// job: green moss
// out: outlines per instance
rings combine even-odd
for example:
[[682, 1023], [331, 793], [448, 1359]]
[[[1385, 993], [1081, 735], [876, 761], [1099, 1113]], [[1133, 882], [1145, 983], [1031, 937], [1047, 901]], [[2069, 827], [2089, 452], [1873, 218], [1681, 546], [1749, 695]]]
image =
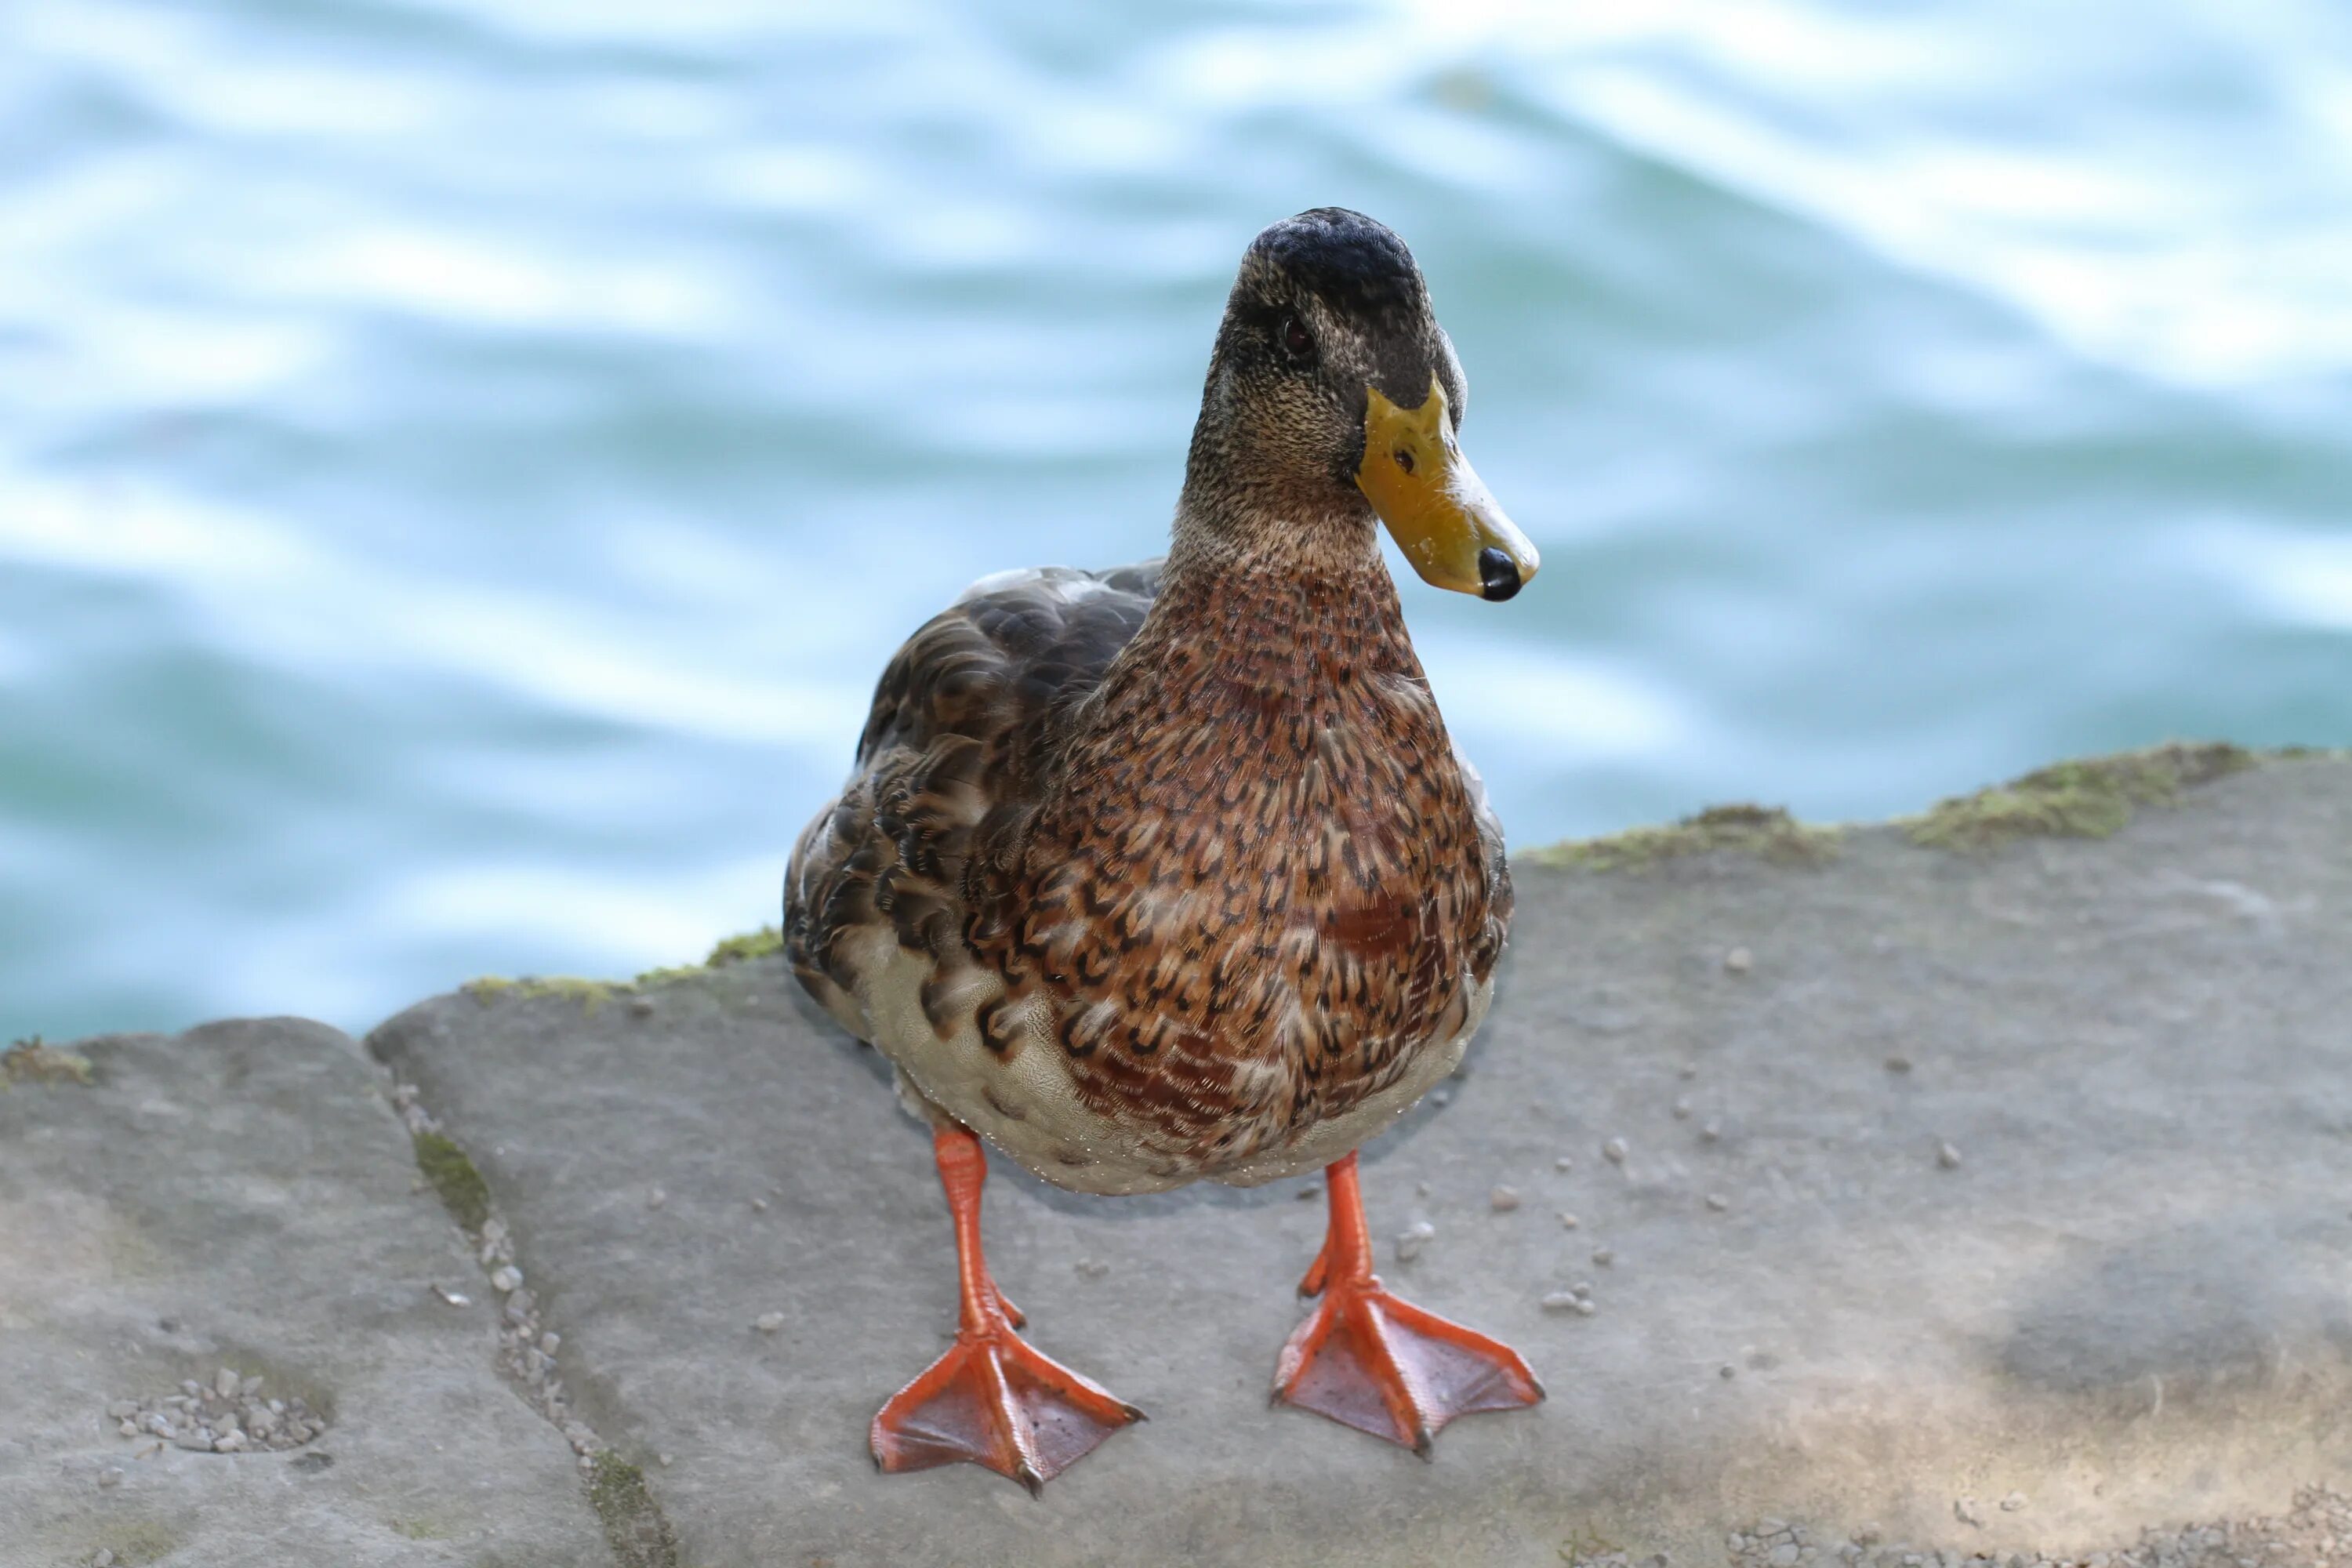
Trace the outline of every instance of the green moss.
[[1816, 866], [1836, 858], [1841, 839], [1838, 828], [1798, 823], [1784, 808], [1730, 804], [1708, 808], [1669, 826], [1637, 828], [1605, 837], [1567, 842], [1530, 851], [1525, 858], [1536, 865], [1600, 871], [1614, 871], [1643, 868], [1660, 861], [1712, 850], [1728, 850], [1748, 854], [1777, 865]]
[[5, 1053], [0, 1053], [0, 1082], [89, 1085], [93, 1080], [93, 1066], [85, 1057], [47, 1046], [37, 1035], [14, 1043]]
[[677, 1549], [673, 1531], [647, 1487], [642, 1470], [607, 1449], [593, 1456], [586, 1479], [588, 1500], [597, 1515], [614, 1556], [625, 1568], [677, 1568]]
[[589, 1016], [614, 998], [706, 976], [712, 970], [782, 952], [782, 934], [777, 927], [768, 925], [754, 931], [726, 938], [716, 944], [703, 963], [657, 967], [640, 973], [632, 981], [603, 981], [574, 977], [482, 977], [467, 982], [459, 989], [485, 1005], [502, 999], [524, 1001], [551, 997], [575, 1001]]
[[634, 984], [637, 988], [647, 988], [702, 977], [714, 970], [781, 952], [783, 945], [781, 930], [774, 926], [764, 926], [756, 931], [726, 938], [718, 942], [701, 963], [655, 968], [638, 975]]
[[439, 1131], [415, 1132], [413, 1140], [416, 1163], [453, 1217], [469, 1233], [479, 1231], [489, 1215], [489, 1193], [486, 1183], [464, 1150]]
[[1953, 851], [1981, 853], [2029, 837], [2107, 837], [2125, 826], [2138, 807], [2174, 804], [2185, 789], [2257, 765], [2255, 754], [2232, 744], [2174, 742], [2143, 751], [2060, 763], [2031, 773], [2006, 784], [1940, 802], [1925, 815], [1904, 821], [1901, 826], [1915, 844]]
[[467, 983], [460, 989], [485, 1005], [501, 998], [523, 1000], [554, 997], [578, 1002], [584, 1015], [592, 1016], [614, 996], [633, 989], [628, 984], [572, 977], [527, 977], [514, 980], [489, 975]]
[[716, 944], [705, 961], [705, 968], [715, 968], [736, 963], [780, 953], [784, 946], [781, 928], [769, 924], [754, 931], [724, 939]]

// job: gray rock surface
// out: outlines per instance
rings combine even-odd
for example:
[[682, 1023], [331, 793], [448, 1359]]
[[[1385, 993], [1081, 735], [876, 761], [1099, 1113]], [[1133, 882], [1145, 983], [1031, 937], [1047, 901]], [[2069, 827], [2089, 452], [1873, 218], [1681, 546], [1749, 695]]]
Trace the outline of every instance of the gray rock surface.
[[[282, 1019], [9, 1053], [0, 1069], [0, 1565], [373, 1563], [696, 1568], [961, 1564], [1696, 1563], [1947, 1568], [1980, 1557], [2157, 1568], [2328, 1563], [2351, 1551], [2352, 1346], [2352, 763], [2276, 763], [2195, 788], [2105, 841], [2030, 838], [1974, 856], [1919, 849], [1893, 829], [1853, 833], [1819, 867], [1716, 851], [1605, 873], [1520, 864], [1520, 915], [1501, 999], [1463, 1075], [1366, 1151], [1365, 1185], [1392, 1287], [1520, 1347], [1553, 1391], [1547, 1405], [1448, 1428], [1431, 1463], [1264, 1398], [1323, 1218], [1303, 1184], [1119, 1200], [1064, 1195], [1000, 1164], [985, 1218], [993, 1265], [1045, 1348], [1152, 1413], [1032, 1500], [971, 1467], [883, 1479], [863, 1454], [872, 1410], [945, 1345], [954, 1324], [952, 1248], [922, 1131], [898, 1111], [879, 1065], [809, 1008], [772, 956], [614, 990], [579, 983], [475, 990], [415, 1007], [370, 1037], [398, 1085], [334, 1030]], [[1726, 831], [1805, 859], [1822, 841], [1737, 813]], [[440, 1194], [426, 1189], [409, 1133], [438, 1128]], [[1651, 861], [1654, 836], [1591, 860]]]
[[[349, 1037], [313, 1023], [274, 1020], [207, 1026], [175, 1038], [137, 1035], [83, 1042], [34, 1071], [0, 1074], [0, 1563], [8, 1568], [80, 1568], [94, 1562], [192, 1568], [379, 1564], [574, 1568], [612, 1563], [570, 1447], [499, 1380], [492, 1305], [457, 1232], [419, 1177], [408, 1138], [385, 1100], [386, 1079]], [[212, 1388], [214, 1414], [296, 1400], [327, 1417], [324, 1432], [288, 1447], [270, 1419], [244, 1452], [196, 1451], [193, 1421], [180, 1441], [121, 1436], [119, 1410], [184, 1396], [183, 1380]], [[471, 1299], [453, 1307], [429, 1289], [437, 1280]], [[221, 1369], [238, 1374], [235, 1401], [219, 1397]]]
[[[2272, 763], [2199, 788], [2103, 842], [2033, 838], [1971, 858], [1916, 847], [1892, 829], [1852, 833], [1827, 866], [1789, 868], [1720, 851], [1607, 875], [1526, 865], [1505, 989], [1463, 1075], [1366, 1151], [1364, 1184], [1377, 1236], [1428, 1231], [1385, 1275], [1401, 1294], [1512, 1342], [1549, 1383], [1547, 1405], [1448, 1428], [1432, 1464], [1265, 1398], [1323, 1216], [1297, 1184], [1105, 1200], [1066, 1196], [999, 1165], [984, 1224], [998, 1279], [1029, 1313], [1033, 1342], [1151, 1413], [1032, 1500], [973, 1467], [880, 1478], [863, 1449], [872, 1411], [944, 1346], [954, 1324], [953, 1253], [923, 1133], [898, 1110], [878, 1064], [807, 1006], [772, 956], [602, 1002], [595, 994], [450, 995], [403, 1014], [370, 1040], [487, 1176], [582, 1415], [636, 1458], [688, 1564], [1497, 1563], [1831, 1562], [1852, 1533], [1950, 1556], [2120, 1550], [2152, 1524], [2296, 1514], [2293, 1539], [2212, 1532], [2213, 1561], [2322, 1561], [2340, 1510], [2297, 1489], [2352, 1477], [2352, 763]], [[47, 1268], [96, 1272], [127, 1244], [88, 1243], [68, 1224]], [[116, 1173], [123, 1194], [172, 1190], [173, 1155], [159, 1150]], [[69, 1342], [95, 1359], [143, 1334], [128, 1315]], [[10, 1464], [68, 1469], [50, 1430]], [[252, 1341], [278, 1308], [264, 1299], [236, 1321]]]

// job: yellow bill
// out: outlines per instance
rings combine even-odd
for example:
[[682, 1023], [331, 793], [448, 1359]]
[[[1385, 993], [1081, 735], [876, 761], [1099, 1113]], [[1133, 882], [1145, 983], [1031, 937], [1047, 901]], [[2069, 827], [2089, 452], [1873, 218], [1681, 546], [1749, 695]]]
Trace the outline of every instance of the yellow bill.
[[1459, 450], [1442, 387], [1433, 374], [1428, 397], [1417, 409], [1400, 408], [1375, 387], [1367, 388], [1366, 447], [1356, 480], [1415, 572], [1433, 585], [1499, 602], [1513, 597], [1539, 567], [1538, 552], [1505, 514]]

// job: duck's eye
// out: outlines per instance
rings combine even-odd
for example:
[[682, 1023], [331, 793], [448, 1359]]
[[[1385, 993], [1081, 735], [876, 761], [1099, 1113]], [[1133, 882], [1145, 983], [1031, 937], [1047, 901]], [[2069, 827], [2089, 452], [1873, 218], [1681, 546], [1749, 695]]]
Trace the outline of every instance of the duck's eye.
[[1294, 359], [1303, 363], [1312, 358], [1315, 348], [1314, 338], [1296, 316], [1288, 316], [1284, 319], [1281, 329], [1281, 340], [1286, 350]]

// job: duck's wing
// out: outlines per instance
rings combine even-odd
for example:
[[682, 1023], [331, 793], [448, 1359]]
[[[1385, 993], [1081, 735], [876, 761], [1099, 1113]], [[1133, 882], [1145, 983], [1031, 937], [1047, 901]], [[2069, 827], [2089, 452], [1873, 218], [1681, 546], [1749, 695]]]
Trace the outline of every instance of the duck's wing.
[[930, 958], [936, 985], [951, 985], [969, 963], [962, 943], [964, 865], [984, 822], [1031, 805], [1069, 713], [1096, 689], [1111, 661], [1134, 636], [1160, 589], [1161, 562], [1097, 572], [1055, 567], [1003, 573], [981, 580], [911, 637], [885, 668], [844, 791], [803, 833], [786, 876], [783, 926], [788, 956], [803, 984], [851, 1032], [871, 1039], [871, 1024], [859, 999], [861, 976], [899, 948]]
[[1456, 741], [1453, 752], [1475, 812], [1488, 888], [1488, 914], [1498, 942], [1505, 937], [1516, 906], [1502, 824], [1489, 799], [1481, 773]]

